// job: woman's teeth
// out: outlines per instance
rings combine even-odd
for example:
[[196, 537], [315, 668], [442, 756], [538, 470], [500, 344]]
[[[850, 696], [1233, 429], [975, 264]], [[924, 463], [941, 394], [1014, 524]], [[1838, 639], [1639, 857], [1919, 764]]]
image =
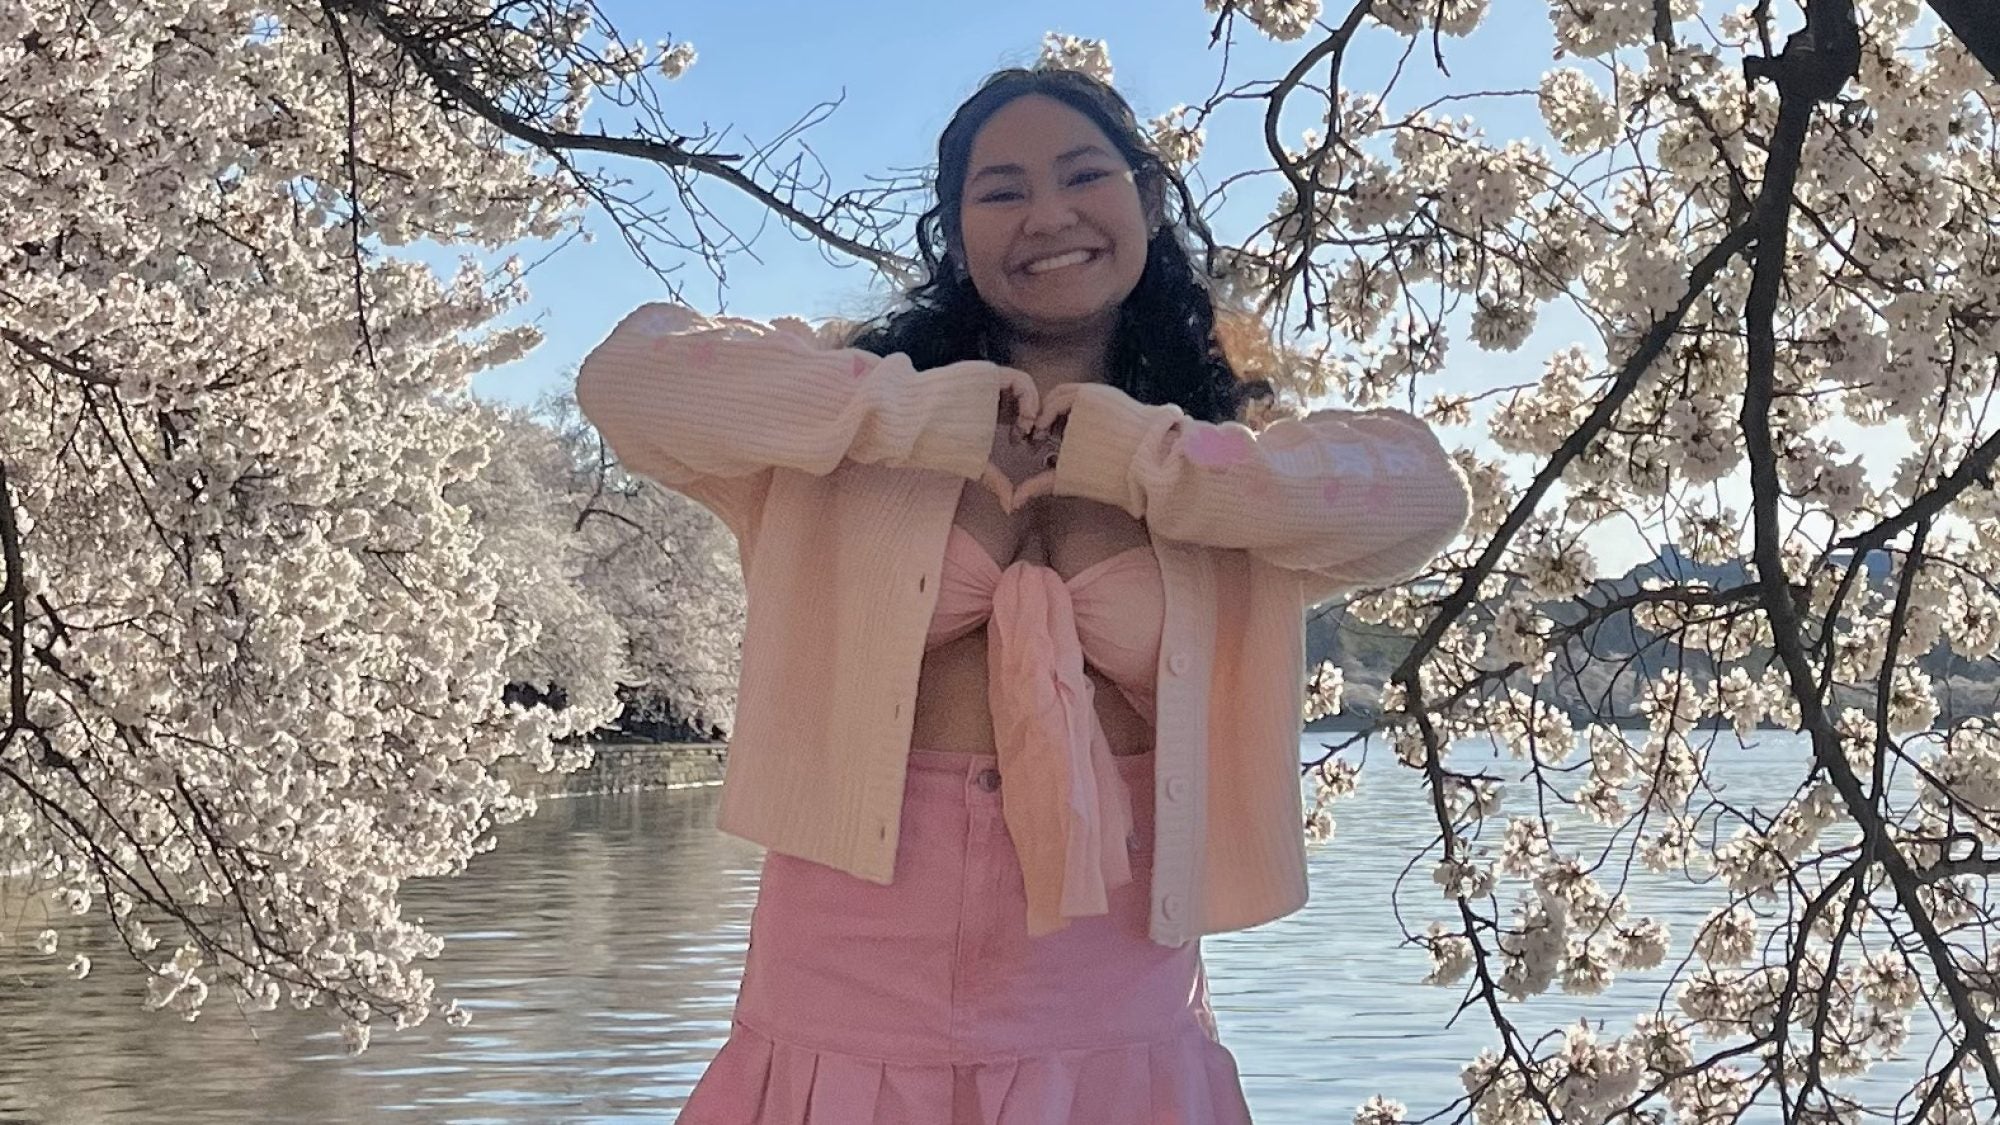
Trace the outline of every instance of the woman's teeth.
[[1024, 268], [1024, 272], [1033, 275], [1038, 275], [1088, 262], [1095, 256], [1095, 252], [1088, 250], [1077, 250], [1059, 256], [1038, 260], [1030, 263]]

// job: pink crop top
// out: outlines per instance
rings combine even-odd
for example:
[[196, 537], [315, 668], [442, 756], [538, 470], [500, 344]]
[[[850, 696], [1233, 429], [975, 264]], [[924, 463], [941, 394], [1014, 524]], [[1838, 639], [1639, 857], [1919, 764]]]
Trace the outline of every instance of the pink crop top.
[[953, 525], [947, 540], [938, 602], [927, 636], [927, 649], [964, 636], [983, 624], [988, 627], [989, 702], [1003, 777], [1002, 812], [1023, 868], [1031, 936], [1062, 929], [1070, 918], [1107, 913], [1108, 891], [1132, 879], [1125, 843], [1134, 823], [1128, 799], [1094, 708], [1094, 685], [1084, 672], [1086, 662], [1113, 682], [1141, 716], [1152, 718], [1164, 614], [1164, 590], [1158, 563], [1148, 545], [1112, 556], [1065, 580], [1049, 566], [1020, 561], [1002, 569], [970, 533]]

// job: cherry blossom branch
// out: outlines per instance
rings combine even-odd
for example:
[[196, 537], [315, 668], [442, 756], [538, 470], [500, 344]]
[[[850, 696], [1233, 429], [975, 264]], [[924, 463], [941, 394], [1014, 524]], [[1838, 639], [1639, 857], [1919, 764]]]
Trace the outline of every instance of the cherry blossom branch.
[[1753, 493], [1754, 554], [1762, 606], [1771, 623], [1773, 647], [1791, 679], [1803, 726], [1811, 738], [1815, 761], [1825, 770], [1881, 863], [1922, 942], [1965, 1034], [1964, 1044], [1977, 1054], [1991, 1088], [2000, 1090], [2000, 1064], [1990, 1042], [1991, 1031], [1918, 892], [1916, 875], [1898, 847], [1888, 840], [1889, 828], [1844, 757], [1835, 725], [1825, 709], [1804, 645], [1799, 594], [1788, 577], [1782, 554], [1783, 533], [1778, 521], [1780, 488], [1771, 419], [1777, 364], [1774, 324], [1785, 264], [1793, 190], [1815, 105], [1837, 93], [1858, 66], [1860, 53], [1851, 0], [1810, 0], [1806, 28], [1792, 36], [1779, 56], [1745, 60], [1746, 76], [1774, 80], [1780, 93], [1779, 111], [1753, 220], [1756, 232], [1750, 290], [1745, 306], [1748, 352], [1747, 380], [1741, 419]]
[[[1531, 1063], [1534, 1051], [1501, 1008], [1498, 985], [1492, 971], [1492, 955], [1475, 935], [1482, 919], [1474, 913], [1467, 896], [1457, 894], [1453, 899], [1473, 952], [1473, 970], [1480, 984], [1468, 1004], [1476, 1000], [1484, 1005], [1490, 1020], [1501, 1035], [1503, 1054], [1515, 1063], [1520, 1082], [1551, 1123], [1563, 1118], [1551, 1103], [1549, 1091], [1541, 1084]], [[1440, 838], [1446, 862], [1453, 862], [1458, 836], [1451, 824], [1452, 817], [1446, 804], [1447, 780], [1443, 775], [1442, 755], [1434, 750], [1426, 754], [1424, 764], [1433, 814], [1440, 826]], [[1438, 747], [1442, 741], [1426, 708], [1419, 704], [1409, 711], [1428, 748]], [[1468, 1091], [1468, 1100], [1476, 1102], [1481, 1091]], [[1502, 1077], [1497, 1071], [1492, 1080], [1498, 1082]]]
[[[1556, 623], [1541, 638], [1552, 652], [1567, 653], [1571, 643], [1584, 643], [1593, 630], [1621, 614], [1649, 606], [1672, 605], [1690, 609], [1699, 608], [1726, 609], [1755, 603], [1759, 590], [1752, 582], [1723, 589], [1695, 588], [1683, 585], [1641, 589], [1600, 602], [1589, 602], [1580, 598], [1573, 602], [1585, 611], [1574, 620]], [[1449, 712], [1478, 693], [1483, 686], [1504, 684], [1528, 666], [1518, 660], [1493, 667], [1469, 671], [1447, 695], [1430, 700], [1431, 709]], [[1624, 659], [1626, 666], [1652, 648], [1676, 649], [1677, 637], [1690, 627], [1684, 627], [1647, 641]], [[1308, 772], [1338, 756], [1341, 751], [1362, 737], [1358, 735], [1344, 743], [1327, 744], [1323, 755], [1302, 761], [1302, 772]], [[1732, 620], [1740, 614], [1724, 614], [1716, 619], [1705, 619], [1698, 624], [1713, 624], [1715, 620]]]
[[0, 759], [17, 733], [27, 728], [29, 722], [25, 664], [27, 644], [25, 564], [22, 555], [6, 463], [0, 460], [0, 559], [5, 565], [5, 583], [0, 588], [0, 600], [5, 600], [9, 626], [7, 679], [9, 707], [7, 729], [0, 734]]
[[[1591, 432], [1570, 431], [1562, 449], [1556, 452], [1556, 463], [1544, 466], [1537, 475], [1527, 501], [1514, 506], [1486, 546], [1487, 552], [1470, 572], [1463, 572], [1453, 580], [1458, 584], [1439, 610], [1422, 616], [1426, 624], [1421, 637], [1402, 662], [1392, 680], [1400, 684], [1405, 692], [1404, 707], [1421, 737], [1423, 764], [1443, 831], [1439, 838], [1445, 847], [1447, 860], [1455, 858], [1456, 832], [1436, 794], [1448, 787], [1451, 778], [1440, 764], [1441, 747], [1464, 729], [1467, 720], [1462, 718], [1435, 725], [1431, 722], [1431, 708], [1418, 690], [1417, 676], [1429, 651], [1435, 651], [1446, 632], [1459, 623], [1478, 590], [1499, 571], [1498, 558], [1507, 550], [1538, 506], [1535, 499], [1563, 475], [1564, 467], [1561, 463], [1584, 455], [1599, 434], [1617, 432], [1630, 437], [1637, 437], [1648, 431], [1647, 427], [1629, 432], [1624, 428], [1610, 425], [1606, 420], [1621, 404], [1613, 402], [1607, 409], [1603, 398], [1592, 404], [1597, 408], [1584, 424]], [[1466, 941], [1471, 945], [1470, 963], [1480, 971], [1480, 991], [1489, 993], [1493, 986], [1491, 977], [1485, 973], [1487, 953], [1479, 937], [1485, 927], [1485, 920], [1472, 915], [1468, 904], [1461, 899], [1459, 906]], [[1805, 1103], [1818, 1098], [1835, 1098], [1819, 1081], [1819, 1061], [1830, 1047], [1825, 1028], [1816, 1027], [1809, 1055], [1808, 1081], [1797, 1097]], [[1860, 884], [1854, 877], [1869, 866], [1864, 856], [1849, 868], [1848, 881], [1854, 883], [1857, 896], [1850, 896], [1843, 912], [1835, 947], [1851, 932], [1861, 904], [1859, 897]], [[1808, 925], [1794, 931], [1799, 935], [1790, 963], [1789, 986], [1795, 988], [1805, 979], [1803, 957], [1807, 948], [1807, 939], [1816, 927]], [[1630, 391], [1620, 392], [1617, 384], [1624, 380], [1629, 387], [1637, 382], [1639, 373], [1653, 358], [1648, 356], [1636, 367], [1628, 366], [1620, 374], [1631, 379], [1614, 379], [1611, 390], [1622, 399]], [[1782, 1018], [1761, 1040], [1780, 1045], [1790, 1030]], [[1735, 229], [1738, 250], [1755, 238], [1747, 223]], [[1503, 1025], [1502, 1030], [1508, 1057], [1520, 1062], [1512, 1047], [1512, 1030]], [[1732, 220], [1751, 210], [1739, 192], [1732, 204], [1741, 201], [1742, 211], [1732, 206]], [[1830, 975], [1824, 982], [1819, 1003], [1823, 1010], [1827, 1004], [1827, 990], [1834, 986]], [[1774, 1080], [1784, 1083], [1783, 1077], [1776, 1068], [1767, 1071], [1763, 1086]], [[1926, 497], [1928, 503], [1940, 509], [1949, 504], [1950, 496], [1933, 500]], [[1445, 673], [1455, 686], [1461, 684], [1463, 677], [1456, 671]], [[1793, 1091], [1787, 1089], [1782, 1092], [1789, 1112], [1792, 1106]], [[1762, 195], [1768, 210], [1771, 189], [1767, 179]], [[1858, 573], [1858, 563], [1848, 568], [1849, 585]], [[1767, 575], [1774, 570], [1782, 574], [1782, 568], [1760, 565], [1760, 571]], [[1728, 161], [1733, 181], [1741, 185], [1741, 179], [1734, 176], [1737, 167], [1733, 161]], [[1835, 964], [1825, 970], [1830, 974], [1838, 967], [1839, 955], [1836, 947]], [[1914, 913], [1923, 911], [1921, 904], [1906, 903]], [[1702, 1070], [1706, 1063], [1682, 1072], [1687, 1075]], [[1838, 35], [1828, 38], [1829, 46], [1838, 48]], [[1688, 302], [1683, 302], [1677, 314], [1688, 313]], [[1448, 702], [1437, 706], [1449, 711], [1455, 704]], [[1651, 427], [1658, 428], [1663, 419], [1652, 419]], [[1766, 534], [1766, 540], [1777, 542], [1779, 537]], [[1822, 896], [1817, 899], [1823, 905], [1831, 900]], [[1775, 150], [1780, 147], [1774, 139], [1770, 147]], [[1789, 201], [1790, 189], [1788, 184], [1784, 191]], [[1803, 694], [1806, 689], [1798, 688], [1794, 694]], [[1705, 122], [1714, 134], [1713, 122]], [[1473, 673], [1476, 681], [1484, 673]], [[1785, 1010], [1789, 1019], [1789, 999]], [[1531, 730], [1528, 741], [1534, 741]], [[1517, 664], [1509, 667], [1519, 670]], [[1462, 691], [1454, 700], [1462, 697]]]
[[327, 14], [328, 28], [341, 60], [346, 131], [344, 157], [348, 199], [348, 226], [352, 244], [348, 249], [357, 330], [361, 338], [363, 352], [371, 364], [378, 363], [366, 304], [363, 241], [364, 208], [358, 161], [360, 118], [356, 70], [347, 38], [338, 15], [322, 0], [322, 10]]
[[1413, 679], [1425, 653], [1434, 648], [1446, 629], [1477, 599], [1480, 585], [1494, 572], [1520, 530], [1538, 510], [1543, 497], [1613, 418], [1722, 268], [1753, 241], [1753, 231], [1747, 223], [1731, 229], [1694, 264], [1690, 271], [1689, 283], [1673, 309], [1650, 328], [1586, 417], [1537, 471], [1475, 562], [1456, 577], [1458, 583], [1432, 614], [1410, 653], [1392, 676], [1397, 680]]
[[1869, 528], [1838, 540], [1834, 549], [1852, 551], [1857, 558], [1868, 552], [1884, 546], [1907, 529], [1935, 518], [1967, 490], [1975, 486], [1991, 489], [1996, 487], [1993, 470], [2000, 457], [2000, 431], [1996, 431], [1968, 453], [1951, 473], [1899, 511]]
[[[1922, 547], [1930, 526], [1921, 523], [1900, 577], [1876, 693], [1876, 729], [1870, 802], [1879, 801], [1886, 791], [1886, 769], [1891, 753], [1889, 708], [1897, 659], [1908, 625], [1911, 595], [1922, 561]], [[1864, 874], [1876, 861], [1883, 839], [1873, 833], [1865, 837], [1858, 855], [1841, 874], [1851, 878], [1853, 888], [1846, 901], [1839, 924], [1830, 942], [1819, 990], [1818, 1011], [1828, 1011], [1843, 948], [1867, 895]], [[1839, 887], [1838, 879], [1814, 900], [1796, 928], [1800, 937], [1774, 1023], [1774, 1032], [1788, 1028], [1809, 940], [1814, 931], [1817, 910]], [[1814, 1020], [1805, 1083], [1799, 1095], [1802, 1101], [1816, 1088], [1831, 1098], [1822, 1076], [1827, 1021]]]
[[737, 167], [740, 156], [692, 151], [679, 141], [548, 128], [500, 105], [464, 74], [462, 65], [446, 58], [440, 47], [450, 35], [428, 36], [392, 12], [379, 0], [325, 0], [325, 7], [361, 18], [398, 49], [442, 92], [459, 105], [512, 136], [554, 156], [581, 185], [587, 179], [565, 158], [566, 154], [590, 152], [629, 157], [715, 179], [738, 190], [809, 236], [832, 248], [892, 274], [906, 273], [915, 266], [913, 260], [876, 245], [866, 244], [832, 229], [827, 216], [810, 214]]
[[117, 377], [94, 370], [87, 366], [59, 356], [40, 342], [14, 329], [0, 327], [0, 337], [51, 369], [82, 382], [98, 386], [115, 387], [119, 384]]
[[[1270, 290], [1269, 300], [1282, 300], [1293, 280], [1303, 275], [1312, 258], [1319, 225], [1317, 196], [1321, 168], [1332, 145], [1348, 143], [1339, 134], [1338, 98], [1332, 98], [1328, 134], [1312, 157], [1310, 170], [1303, 174], [1287, 153], [1279, 132], [1281, 117], [1290, 95], [1321, 60], [1329, 61], [1328, 90], [1337, 92], [1344, 50], [1371, 10], [1374, 0], [1357, 0], [1338, 29], [1305, 53], [1278, 82], [1269, 95], [1263, 122], [1264, 138], [1268, 154], [1292, 187], [1301, 221], [1302, 234], [1297, 255]], [[1305, 304], [1305, 328], [1312, 328], [1313, 306], [1309, 298]]]

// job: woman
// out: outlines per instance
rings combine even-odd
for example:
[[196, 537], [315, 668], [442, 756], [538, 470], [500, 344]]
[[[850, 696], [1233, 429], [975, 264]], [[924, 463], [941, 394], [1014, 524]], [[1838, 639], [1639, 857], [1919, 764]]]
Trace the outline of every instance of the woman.
[[698, 499], [726, 520], [741, 544], [749, 601], [739, 701], [719, 825], [768, 848], [732, 1032], [683, 1111], [689, 1125], [999, 1122], [1027, 1125], [1248, 1121], [1233, 1059], [1215, 1038], [1198, 938], [1291, 913], [1306, 900], [1298, 747], [1305, 607], [1341, 589], [1400, 581], [1456, 536], [1466, 515], [1465, 481], [1427, 428], [1402, 412], [1326, 412], [1254, 432], [1234, 421], [1244, 393], [1215, 339], [1213, 304], [1186, 246], [1187, 227], [1203, 234], [1184, 185], [1147, 145], [1127, 104], [1110, 87], [1072, 71], [997, 73], [958, 110], [940, 140], [935, 203], [918, 228], [929, 279], [845, 350], [820, 348], [798, 321], [772, 327], [651, 305], [629, 316], [583, 365], [578, 399], [626, 466]]

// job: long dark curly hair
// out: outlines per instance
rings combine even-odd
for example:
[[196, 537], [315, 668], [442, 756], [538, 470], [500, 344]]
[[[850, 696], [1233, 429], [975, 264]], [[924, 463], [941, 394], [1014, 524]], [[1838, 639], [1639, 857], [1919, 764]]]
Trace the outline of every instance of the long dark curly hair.
[[[1123, 304], [1115, 334], [1110, 383], [1142, 403], [1179, 405], [1190, 417], [1213, 423], [1237, 418], [1246, 400], [1266, 389], [1262, 383], [1241, 383], [1217, 339], [1215, 304], [1206, 280], [1216, 245], [1184, 181], [1153, 149], [1124, 98], [1107, 84], [1077, 70], [1007, 69], [993, 74], [957, 110], [939, 139], [933, 206], [918, 219], [917, 238], [926, 277], [906, 292], [897, 307], [858, 328], [852, 346], [883, 355], [905, 353], [920, 370], [980, 357], [1006, 363], [992, 313], [955, 257], [962, 245], [959, 215], [974, 139], [991, 115], [1013, 100], [1033, 93], [1052, 98], [1085, 115], [1111, 140], [1134, 173], [1142, 198], [1162, 205], [1162, 224], [1150, 239], [1143, 274]], [[1198, 268], [1190, 245], [1199, 242], [1203, 266]]]

